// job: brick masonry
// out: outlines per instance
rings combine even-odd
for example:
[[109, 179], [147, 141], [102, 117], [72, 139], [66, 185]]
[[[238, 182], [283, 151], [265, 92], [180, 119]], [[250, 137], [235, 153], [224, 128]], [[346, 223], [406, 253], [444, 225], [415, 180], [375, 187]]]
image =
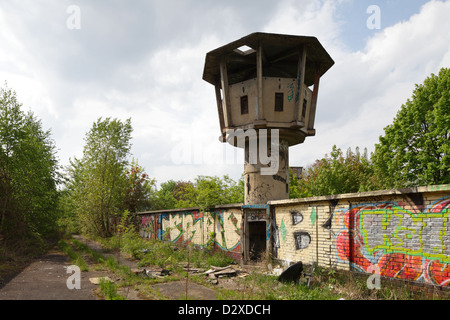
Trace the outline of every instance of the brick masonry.
[[[321, 267], [378, 274], [384, 278], [400, 279], [450, 289], [450, 185], [441, 185], [395, 190], [390, 190], [299, 199], [272, 201], [268, 203], [267, 236], [267, 250], [270, 255], [286, 265], [300, 261], [306, 264], [316, 263]], [[244, 209], [242, 204], [217, 206], [210, 210], [203, 212], [198, 208], [146, 212], [137, 214], [140, 234], [144, 237], [200, 246], [210, 245], [212, 243], [237, 259], [243, 258], [245, 236], [243, 232], [245, 228]]]
[[242, 214], [241, 213], [240, 205], [236, 206], [227, 206], [204, 212], [197, 208], [158, 211], [138, 213], [138, 227], [140, 235], [145, 238], [162, 240], [182, 244], [190, 244], [201, 247], [212, 245], [221, 249], [233, 257], [239, 260], [241, 253], [240, 242]]
[[[278, 241], [273, 244], [275, 257], [286, 264], [298, 261], [305, 263], [317, 262], [319, 266], [344, 270], [354, 270], [366, 273], [376, 273], [384, 277], [400, 279], [446, 287], [450, 285], [450, 185], [443, 185], [397, 190], [393, 190], [270, 202], [273, 209]], [[300, 232], [304, 237], [299, 237]]]

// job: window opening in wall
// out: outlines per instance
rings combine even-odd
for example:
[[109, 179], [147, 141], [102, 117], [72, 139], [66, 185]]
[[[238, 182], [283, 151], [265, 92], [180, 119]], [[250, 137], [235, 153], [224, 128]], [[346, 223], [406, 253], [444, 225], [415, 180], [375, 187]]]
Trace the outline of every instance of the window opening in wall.
[[306, 99], [303, 100], [302, 115], [301, 119], [304, 119], [305, 115], [306, 115], [307, 101]]
[[275, 93], [275, 111], [283, 111], [284, 103], [284, 93]]
[[244, 97], [243, 95], [240, 99], [241, 110], [241, 114], [248, 114], [248, 97], [246, 94]]

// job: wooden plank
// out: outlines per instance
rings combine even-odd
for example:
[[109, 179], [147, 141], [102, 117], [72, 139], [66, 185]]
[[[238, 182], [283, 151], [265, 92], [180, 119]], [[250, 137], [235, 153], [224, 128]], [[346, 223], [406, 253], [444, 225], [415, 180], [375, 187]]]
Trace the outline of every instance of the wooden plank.
[[301, 118], [301, 111], [303, 104], [304, 96], [303, 85], [305, 81], [306, 59], [307, 52], [306, 47], [302, 47], [299, 52], [299, 60], [297, 74], [297, 78], [296, 83], [297, 81], [295, 97], [294, 118], [300, 121], [304, 121]]
[[228, 76], [226, 62], [225, 58], [223, 59], [222, 59], [220, 64], [221, 84], [223, 96], [222, 102], [223, 108], [224, 122], [224, 126], [225, 128], [229, 128], [231, 124], [231, 107], [229, 91]]
[[257, 97], [255, 109], [256, 113], [256, 119], [254, 120], [259, 120], [264, 119], [263, 102], [263, 47], [261, 42], [260, 42], [258, 47], [257, 54]]
[[319, 86], [320, 80], [319, 68], [316, 68], [316, 72], [314, 82], [314, 86], [312, 96], [311, 104], [311, 108], [309, 116], [308, 126], [308, 130], [310, 130], [314, 129], [315, 116], [318, 97]]
[[216, 84], [215, 86], [216, 100], [217, 104], [220, 127], [222, 135], [223, 135], [224, 129], [224, 113], [222, 99], [220, 91], [220, 84]]

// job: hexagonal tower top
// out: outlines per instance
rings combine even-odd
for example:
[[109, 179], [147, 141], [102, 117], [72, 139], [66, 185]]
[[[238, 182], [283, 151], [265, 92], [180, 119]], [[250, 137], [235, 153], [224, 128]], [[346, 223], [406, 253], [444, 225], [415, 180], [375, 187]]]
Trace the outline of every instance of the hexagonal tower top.
[[260, 33], [253, 33], [207, 53], [204, 66], [203, 79], [215, 87], [216, 100], [221, 132], [220, 140], [245, 149], [245, 160], [244, 165], [245, 205], [263, 204], [271, 200], [287, 199], [289, 195], [289, 147], [304, 142], [306, 137], [315, 135], [314, 125], [320, 77], [335, 63], [315, 37]]
[[[204, 66], [203, 79], [215, 86], [217, 103], [222, 136], [221, 141], [226, 142], [226, 129], [275, 128], [280, 129], [283, 137], [291, 146], [303, 142], [306, 136], [315, 135], [314, 122], [318, 91], [319, 79], [334, 63], [330, 56], [315, 37], [262, 33], [253, 33], [207, 53]], [[314, 86], [314, 92], [308, 87]]]
[[264, 51], [263, 58], [263, 76], [297, 78], [297, 68], [287, 68], [287, 66], [297, 66], [301, 47], [307, 47], [307, 58], [305, 80], [305, 84], [309, 86], [313, 85], [316, 72], [314, 67], [317, 67], [319, 76], [321, 76], [334, 65], [334, 62], [327, 52], [323, 47], [316, 37], [278, 34], [256, 32], [207, 53], [206, 58], [203, 76], [204, 80], [214, 85], [220, 80], [220, 63], [223, 57], [226, 57], [228, 61], [228, 79], [230, 85], [236, 83], [246, 80], [252, 77], [256, 77], [256, 52], [261, 43]]

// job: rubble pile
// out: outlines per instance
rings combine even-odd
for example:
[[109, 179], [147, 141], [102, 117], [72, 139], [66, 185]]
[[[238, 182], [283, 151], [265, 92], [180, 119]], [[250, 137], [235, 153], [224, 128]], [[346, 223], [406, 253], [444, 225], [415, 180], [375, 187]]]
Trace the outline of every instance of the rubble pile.
[[[237, 266], [230, 265], [225, 267], [219, 267], [211, 266], [207, 271], [203, 268], [195, 268], [187, 266], [184, 266], [184, 271], [188, 272], [189, 275], [194, 275], [198, 274], [206, 276], [211, 283], [216, 284], [218, 283], [218, 279], [222, 278], [243, 277], [248, 276], [248, 273], [244, 272]], [[162, 278], [170, 274], [168, 270], [161, 268], [152, 267], [151, 269], [139, 268], [141, 269], [133, 269], [132, 272], [137, 275], [150, 278]]]

